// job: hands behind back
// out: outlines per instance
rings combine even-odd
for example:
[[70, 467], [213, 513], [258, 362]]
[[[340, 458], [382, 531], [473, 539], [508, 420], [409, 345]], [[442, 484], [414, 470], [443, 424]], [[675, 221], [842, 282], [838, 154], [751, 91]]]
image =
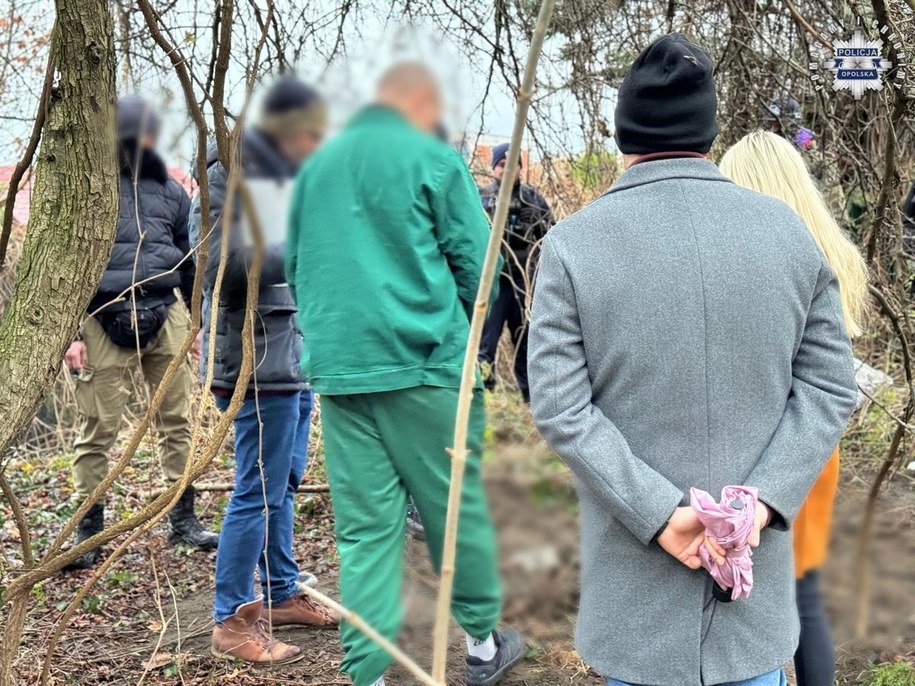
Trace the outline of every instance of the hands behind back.
[[[667, 525], [658, 538], [658, 543], [665, 551], [690, 569], [698, 569], [701, 565], [699, 548], [703, 542], [711, 555], [718, 563], [722, 563], [726, 554], [725, 549], [713, 539], [705, 535], [705, 528], [691, 506], [682, 506], [676, 508]], [[771, 509], [761, 501], [757, 504], [754, 528], [749, 539], [750, 546], [755, 548], [759, 546], [761, 530], [767, 526], [771, 519]]]

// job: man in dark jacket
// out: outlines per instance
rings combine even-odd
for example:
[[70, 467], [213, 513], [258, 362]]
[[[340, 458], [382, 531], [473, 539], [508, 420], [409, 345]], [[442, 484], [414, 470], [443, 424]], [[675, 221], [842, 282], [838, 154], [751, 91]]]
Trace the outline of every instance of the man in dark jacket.
[[[190, 329], [188, 310], [194, 278], [194, 263], [189, 254], [188, 222], [189, 198], [181, 185], [170, 177], [163, 161], [154, 150], [161, 120], [145, 101], [133, 95], [118, 101], [117, 118], [121, 172], [117, 234], [107, 268], [83, 322], [79, 339], [71, 344], [65, 358], [69, 369], [77, 375], [76, 394], [81, 427], [74, 447], [73, 477], [75, 493], [80, 501], [87, 499], [108, 472], [108, 453], [116, 440], [129, 394], [130, 376], [140, 368], [152, 395]], [[175, 481], [183, 476], [191, 440], [188, 418], [194, 376], [189, 363], [180, 366], [157, 415], [161, 464], [166, 480]], [[218, 536], [204, 530], [194, 514], [194, 488], [189, 486], [170, 515], [171, 542], [184, 541], [200, 549], [213, 549]], [[79, 525], [75, 542], [84, 541], [104, 528], [104, 502], [96, 502]], [[77, 559], [71, 567], [88, 568], [99, 559], [97, 548]], [[184, 303], [179, 303], [175, 290], [179, 290]]]
[[[484, 326], [479, 354], [486, 387], [492, 389], [495, 385], [494, 364], [498, 346], [503, 330], [507, 324], [514, 348], [514, 368], [516, 381], [525, 401], [529, 400], [527, 365], [528, 327], [527, 306], [531, 284], [536, 268], [537, 254], [540, 242], [553, 222], [550, 208], [547, 202], [535, 188], [520, 181], [520, 162], [518, 172], [512, 183], [512, 193], [503, 242], [504, 267], [500, 277], [498, 297]], [[492, 171], [493, 181], [480, 189], [481, 198], [484, 208], [492, 220], [505, 169], [508, 147], [506, 143], [495, 146], [492, 151]]]
[[904, 251], [908, 258], [912, 259], [915, 255], [915, 183], [913, 183], [902, 205], [903, 213], [903, 243]]
[[[254, 328], [255, 369], [249, 382], [246, 399], [235, 419], [236, 483], [222, 524], [217, 562], [212, 651], [217, 656], [257, 663], [286, 664], [305, 657], [299, 648], [273, 639], [265, 630], [262, 616], [273, 624], [336, 627], [339, 617], [301, 593], [298, 587], [299, 570], [292, 550], [295, 492], [306, 470], [312, 395], [299, 366], [304, 339], [296, 321], [297, 308], [284, 274], [285, 200], [299, 166], [320, 144], [326, 125], [326, 106], [317, 92], [291, 75], [281, 78], [266, 92], [257, 125], [244, 132], [240, 153], [243, 181], [249, 189], [266, 243]], [[201, 374], [205, 379], [210, 362], [214, 368], [211, 386], [218, 407], [225, 412], [238, 379], [242, 358], [242, 331], [246, 314], [247, 279], [253, 253], [248, 215], [242, 210], [240, 194], [228, 199], [228, 174], [211, 148], [208, 171], [210, 206], [209, 260], [205, 276], [204, 329]], [[224, 277], [214, 306], [214, 291], [223, 240], [228, 248]], [[200, 230], [200, 206], [196, 200], [192, 212], [192, 233]], [[211, 317], [216, 316], [215, 348], [208, 347]], [[258, 570], [263, 596], [253, 594], [254, 574]]]

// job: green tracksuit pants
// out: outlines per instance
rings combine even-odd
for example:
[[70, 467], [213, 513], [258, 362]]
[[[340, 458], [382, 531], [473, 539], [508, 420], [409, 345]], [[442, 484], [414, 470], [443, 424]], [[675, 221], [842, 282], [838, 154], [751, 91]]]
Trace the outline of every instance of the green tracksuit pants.
[[[337, 542], [341, 565], [340, 589], [342, 602], [387, 638], [395, 641], [402, 619], [402, 585], [407, 497], [412, 496], [422, 517], [429, 553], [437, 572], [440, 568], [451, 464], [446, 448], [451, 446], [458, 393], [456, 389], [422, 386], [402, 390], [354, 395], [322, 396], [321, 403], [327, 466], [335, 513]], [[501, 612], [501, 589], [498, 575], [495, 537], [482, 484], [480, 468], [485, 419], [482, 392], [478, 392], [472, 408], [468, 445], [469, 450], [460, 513], [452, 614], [466, 632], [483, 640], [495, 628]], [[341, 629], [345, 655], [341, 669], [349, 674], [356, 686], [367, 686], [379, 678], [391, 664], [391, 658], [358, 630], [344, 623]]]

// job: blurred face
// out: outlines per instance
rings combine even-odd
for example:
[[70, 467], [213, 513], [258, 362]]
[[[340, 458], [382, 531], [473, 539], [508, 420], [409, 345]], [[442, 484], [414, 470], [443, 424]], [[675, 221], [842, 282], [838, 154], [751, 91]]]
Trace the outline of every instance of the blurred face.
[[[492, 174], [493, 177], [498, 180], [502, 180], [505, 174], [507, 159], [503, 159], [499, 161], [493, 169]], [[515, 179], [517, 179], [520, 174], [521, 170], [521, 165], [519, 164], [515, 170]]]
[[157, 143], [157, 137], [155, 134], [147, 133], [140, 138], [139, 141], [141, 148], [151, 150], [155, 150]]
[[281, 135], [276, 140], [277, 146], [281, 153], [292, 163], [298, 165], [302, 164], [309, 156], [315, 152], [320, 145], [323, 139], [323, 132], [315, 131], [300, 131]]
[[434, 134], [442, 117], [442, 109], [440, 97], [436, 89], [430, 88], [420, 88], [409, 98], [406, 115], [413, 125], [422, 130]]

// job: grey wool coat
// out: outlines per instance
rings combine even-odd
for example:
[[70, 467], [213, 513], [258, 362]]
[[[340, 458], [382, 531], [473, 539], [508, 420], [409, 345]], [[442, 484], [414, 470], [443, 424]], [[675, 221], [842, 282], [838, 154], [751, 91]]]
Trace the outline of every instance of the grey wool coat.
[[[795, 604], [790, 523], [839, 440], [857, 398], [850, 345], [844, 329], [836, 279], [802, 221], [782, 202], [733, 185], [706, 159], [680, 158], [643, 162], [630, 167], [603, 197], [553, 228], [546, 237], [534, 296], [529, 355], [532, 411], [541, 433], [573, 471], [580, 500], [582, 571], [577, 646], [582, 658], [603, 674], [628, 683], [656, 686], [700, 686], [743, 680], [774, 671], [793, 657], [800, 629]], [[727, 603], [714, 601], [709, 573], [687, 569], [652, 540], [677, 506], [688, 504], [689, 487], [700, 487], [717, 497], [730, 484], [754, 485], [775, 514], [753, 555], [754, 586], [750, 598]]]

